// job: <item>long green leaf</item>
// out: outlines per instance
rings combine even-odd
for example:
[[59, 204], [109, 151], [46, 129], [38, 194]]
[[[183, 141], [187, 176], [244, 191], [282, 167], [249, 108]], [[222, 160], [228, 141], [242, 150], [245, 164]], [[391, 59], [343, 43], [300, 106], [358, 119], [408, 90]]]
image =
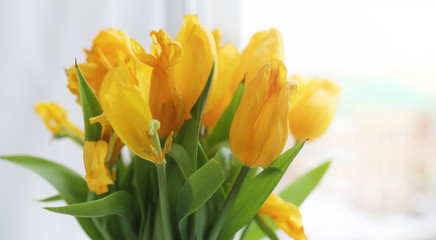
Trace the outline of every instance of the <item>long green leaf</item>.
[[[61, 197], [65, 200], [67, 204], [72, 204], [86, 201], [88, 193], [88, 188], [85, 180], [79, 175], [70, 169], [57, 163], [52, 162], [44, 159], [30, 156], [2, 156], [1, 158], [22, 166], [38, 174], [49, 182], [59, 193]], [[77, 218], [78, 222], [91, 239], [102, 239], [101, 235], [94, 224], [90, 219]]]
[[284, 200], [292, 203], [295, 205], [300, 206], [306, 198], [318, 184], [331, 164], [331, 160], [324, 163], [308, 172], [296, 180], [290, 185], [283, 190], [280, 195]]
[[96, 200], [87, 202], [73, 204], [61, 207], [46, 207], [47, 210], [59, 213], [80, 217], [90, 218], [101, 217], [116, 214], [120, 214], [128, 217], [132, 217], [132, 205], [133, 201], [132, 197], [129, 192], [123, 191], [117, 191], [101, 199]]
[[190, 112], [192, 119], [185, 122], [180, 130], [175, 137], [174, 142], [182, 145], [185, 149], [189, 155], [192, 162], [192, 165], [194, 172], [197, 168], [197, 151], [198, 147], [197, 143], [199, 138], [199, 133], [204, 109], [207, 99], [212, 82], [215, 68], [215, 63], [213, 63], [209, 77], [203, 90], [200, 96]]
[[206, 142], [207, 142], [207, 146], [211, 148], [222, 141], [229, 139], [230, 127], [237, 109], [242, 98], [243, 93], [245, 89], [245, 84], [241, 83], [236, 90], [231, 102], [221, 116], [214, 128], [211, 134], [207, 137]]
[[133, 181], [135, 196], [135, 203], [137, 204], [135, 214], [137, 215], [136, 218], [141, 219], [140, 226], [139, 239], [151, 239], [153, 231], [154, 225], [156, 224], [154, 220], [156, 212], [156, 208], [153, 207], [155, 203], [154, 198], [158, 195], [157, 188], [157, 179], [156, 172], [154, 164], [141, 158], [137, 156], [132, 153], [131, 158], [131, 162], [133, 170]]
[[[279, 194], [282, 199], [288, 202], [290, 202], [298, 206], [300, 206], [306, 198], [313, 190], [321, 180], [328, 168], [331, 162], [332, 161], [328, 161], [324, 163], [311, 170], [302, 176], [300, 177], [287, 187]], [[262, 238], [266, 234], [252, 223], [247, 231], [247, 239], [253, 240]], [[277, 229], [277, 226], [271, 221], [273, 220], [268, 219], [268, 223], [273, 229]]]
[[39, 200], [36, 201], [43, 202], [47, 202], [58, 201], [63, 200], [61, 196], [59, 195], [56, 195], [52, 196]]
[[37, 173], [45, 179], [56, 188], [56, 189], [64, 200], [69, 204], [77, 203], [86, 201], [88, 190], [86, 182], [82, 177], [72, 170], [66, 167], [54, 162], [40, 158], [29, 156], [2, 156], [1, 158], [22, 166], [31, 170]]
[[98, 116], [102, 114], [102, 110], [97, 98], [89, 85], [85, 79], [76, 62], [76, 68], [75, 68], [78, 79], [79, 90], [84, 120], [85, 132], [85, 141], [96, 141], [100, 140], [102, 128], [100, 124], [90, 124], [89, 119]]
[[190, 175], [194, 172], [193, 169], [189, 154], [187, 152], [181, 145], [177, 144], [172, 144], [170, 151], [167, 154], [174, 159], [181, 171], [186, 180]]
[[[222, 186], [225, 193], [228, 194], [233, 186], [236, 179], [242, 166], [241, 162], [234, 157], [231, 151], [229, 146], [225, 147], [222, 147], [218, 150], [214, 156], [214, 158], [221, 162], [223, 166], [224, 166], [229, 177], [227, 178], [225, 182]], [[250, 179], [251, 177], [249, 176], [245, 179]]]
[[179, 225], [189, 215], [201, 207], [219, 188], [226, 178], [226, 173], [223, 167], [219, 162], [212, 158], [202, 167], [190, 176], [183, 186], [181, 190], [178, 198], [177, 211], [177, 216], [179, 220]]
[[254, 217], [258, 210], [274, 189], [280, 180], [290, 164], [303, 146], [304, 142], [299, 142], [298, 144], [278, 157], [271, 165], [263, 169], [263, 171], [247, 182], [242, 187], [227, 217], [221, 232], [219, 239], [226, 239], [232, 236], [240, 229], [244, 226]]

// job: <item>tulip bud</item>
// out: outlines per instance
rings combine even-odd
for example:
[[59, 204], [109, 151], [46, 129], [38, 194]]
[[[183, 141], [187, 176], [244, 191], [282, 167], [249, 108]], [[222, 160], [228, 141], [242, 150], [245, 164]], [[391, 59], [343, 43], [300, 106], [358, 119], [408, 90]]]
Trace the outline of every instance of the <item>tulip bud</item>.
[[289, 112], [289, 123], [290, 131], [297, 141], [303, 140], [308, 138], [312, 140], [322, 135], [327, 129], [333, 118], [336, 111], [340, 89], [336, 84], [328, 80], [323, 80], [313, 79], [305, 80], [295, 75], [292, 79], [300, 83], [299, 89], [298, 93], [292, 102]]
[[246, 87], [245, 91], [232, 123], [230, 133], [230, 147], [236, 158], [244, 164], [252, 167], [267, 166], [275, 160], [279, 156], [282, 151], [288, 136], [288, 122], [287, 118], [288, 114], [290, 96], [296, 91], [296, 84], [286, 82], [286, 68], [280, 60], [274, 59], [272, 63], [263, 66], [258, 73]]

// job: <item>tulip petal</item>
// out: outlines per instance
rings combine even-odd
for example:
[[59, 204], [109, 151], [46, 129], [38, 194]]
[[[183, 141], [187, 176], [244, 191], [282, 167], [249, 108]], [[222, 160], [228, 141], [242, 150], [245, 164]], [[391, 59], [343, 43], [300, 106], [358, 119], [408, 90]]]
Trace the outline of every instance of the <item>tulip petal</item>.
[[175, 65], [174, 68], [177, 83], [183, 95], [185, 108], [185, 118], [190, 118], [190, 112], [197, 100], [203, 90], [213, 65], [217, 58], [215, 41], [210, 31], [200, 24], [196, 15], [188, 15], [184, 17], [184, 24], [182, 27], [175, 40], [182, 45], [182, 59], [180, 63]]
[[282, 38], [281, 34], [278, 30], [274, 29], [269, 29], [271, 30], [256, 33], [252, 37], [248, 45], [241, 55], [241, 60], [236, 72], [235, 73], [233, 82], [239, 82], [243, 80], [245, 75], [245, 80], [247, 84], [254, 78], [256, 74], [258, 69], [265, 64], [271, 62], [272, 58], [275, 57], [282, 61], [284, 60], [284, 50]]
[[86, 177], [88, 184], [89, 189], [97, 194], [101, 194], [107, 192], [108, 188], [107, 186], [114, 183], [109, 171], [106, 167], [105, 161], [107, 153], [108, 147], [107, 142], [102, 140], [98, 141], [86, 141], [84, 145], [84, 162], [86, 173]]
[[288, 135], [288, 120], [287, 120], [289, 105], [289, 97], [291, 88], [297, 86], [287, 82], [281, 89], [279, 93], [274, 95], [265, 103], [261, 112], [252, 131], [250, 144], [245, 151], [246, 155], [245, 159], [250, 159], [255, 162], [248, 162], [247, 164], [254, 167], [261, 166], [267, 166], [280, 155], [285, 145]]
[[307, 240], [307, 237], [305, 236], [302, 224], [302, 218], [300, 213], [299, 208], [291, 203], [284, 202], [280, 197], [274, 194], [271, 194], [259, 210], [258, 214], [268, 215], [276, 224], [280, 228], [284, 231], [290, 236], [296, 240]]
[[230, 102], [234, 93], [238, 86], [239, 82], [232, 82], [233, 78], [232, 78], [240, 59], [240, 55], [236, 47], [230, 43], [218, 48], [218, 71], [216, 71], [217, 76], [214, 78], [205, 108], [205, 112], [203, 118], [203, 123], [206, 127], [211, 128], [214, 126]]
[[151, 139], [147, 132], [149, 122], [152, 118], [151, 112], [148, 106], [148, 102], [145, 96], [135, 84], [133, 79], [130, 73], [125, 66], [121, 64], [109, 71], [105, 77], [100, 96], [102, 108], [112, 127], [120, 138], [134, 153], [143, 158], [152, 161], [156, 161], [155, 150]]
[[173, 69], [173, 65], [180, 61], [181, 48], [180, 44], [171, 40], [166, 32], [162, 30], [158, 32], [154, 31], [150, 34], [153, 40], [152, 54], [147, 54], [145, 51], [136, 41], [132, 40], [132, 48], [139, 60], [153, 68], [151, 77], [149, 101], [150, 108], [154, 118], [161, 122], [161, 127], [158, 132], [160, 136], [166, 137], [172, 132], [178, 131], [183, 124], [185, 115], [184, 112], [183, 96], [179, 88], [176, 84]]

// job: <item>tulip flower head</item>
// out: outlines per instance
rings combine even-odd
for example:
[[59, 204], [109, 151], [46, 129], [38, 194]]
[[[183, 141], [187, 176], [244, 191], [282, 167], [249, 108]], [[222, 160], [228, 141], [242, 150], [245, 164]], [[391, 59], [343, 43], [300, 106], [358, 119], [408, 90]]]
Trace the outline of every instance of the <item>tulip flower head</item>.
[[299, 83], [299, 90], [291, 105], [289, 112], [289, 119], [290, 131], [297, 141], [303, 140], [308, 138], [312, 140], [322, 135], [327, 129], [333, 118], [336, 111], [340, 91], [340, 87], [331, 81], [327, 80], [309, 79], [303, 79], [297, 76], [291, 78]]
[[90, 119], [90, 124], [100, 124], [102, 128], [100, 140], [94, 141], [85, 141], [84, 148], [84, 162], [86, 174], [85, 178], [86, 178], [89, 189], [97, 194], [101, 194], [108, 191], [108, 185], [112, 185], [116, 176], [115, 168], [112, 169], [112, 173], [109, 169], [109, 164], [110, 162], [114, 163], [114, 159], [120, 154], [123, 145], [120, 139], [117, 137], [107, 119], [106, 115], [104, 113], [101, 115]]
[[[79, 66], [88, 83], [96, 95], [99, 96], [99, 91], [104, 78], [108, 71], [118, 64], [120, 61], [124, 61], [127, 56], [133, 54], [130, 44], [130, 38], [123, 30], [115, 30], [110, 28], [100, 32], [93, 41], [93, 47], [89, 50], [84, 50], [87, 55], [87, 60], [85, 63], [79, 64]], [[79, 89], [78, 81], [74, 65], [66, 71], [68, 76], [68, 83], [67, 87], [71, 90], [69, 91], [77, 96], [77, 101], [80, 102]], [[139, 65], [137, 60], [135, 58], [136, 78], [145, 82], [145, 78], [149, 78], [150, 70], [146, 65]]]
[[265, 64], [271, 62], [274, 57], [282, 61], [284, 60], [284, 50], [282, 37], [280, 32], [276, 29], [269, 29], [271, 30], [259, 32], [253, 35], [248, 45], [241, 55], [241, 59], [236, 71], [233, 77], [234, 79], [233, 81], [238, 83], [242, 81], [245, 75], [245, 80], [247, 84], [254, 78], [258, 70]]
[[[110, 124], [123, 143], [129, 147], [135, 154], [145, 159], [155, 163], [162, 163], [164, 160], [164, 154], [168, 147], [164, 148], [163, 152], [157, 148], [153, 141], [154, 130], [159, 129], [159, 122], [153, 119], [146, 95], [140, 89], [135, 81], [134, 75], [129, 70], [126, 65], [120, 64], [109, 71], [105, 78], [100, 90], [100, 100], [101, 106]], [[171, 134], [167, 139], [166, 146], [171, 144]]]
[[182, 93], [175, 80], [174, 69], [175, 64], [180, 63], [181, 59], [181, 46], [179, 43], [172, 41], [166, 32], [162, 30], [158, 31], [160, 32], [154, 31], [150, 34], [153, 41], [152, 50], [151, 54], [147, 54], [145, 50], [136, 41], [132, 39], [132, 49], [138, 59], [145, 64], [146, 64], [153, 68], [151, 78], [149, 101], [149, 104], [153, 117], [161, 123], [161, 127], [159, 130], [159, 136], [167, 136], [172, 132], [178, 131], [184, 122], [185, 112]]
[[83, 131], [69, 121], [67, 117], [67, 113], [65, 109], [55, 103], [48, 103], [38, 102], [35, 107], [36, 113], [43, 119], [45, 124], [50, 131], [54, 134], [65, 135], [72, 135], [83, 140], [84, 136]]
[[283, 43], [281, 33], [275, 29], [269, 29], [271, 30], [259, 32], [254, 34], [245, 50], [240, 54], [235, 46], [229, 43], [222, 46], [219, 45], [221, 40], [221, 34], [219, 30], [214, 31], [213, 33], [217, 47], [218, 60], [216, 70], [217, 75], [212, 84], [210, 94], [205, 109], [203, 120], [203, 124], [208, 128], [213, 128], [213, 127], [230, 102], [240, 82], [245, 79], [247, 85], [254, 77], [259, 69], [265, 64], [269, 63], [275, 58], [283, 61], [284, 55]]
[[185, 107], [185, 119], [189, 119], [191, 110], [203, 90], [211, 71], [213, 64], [217, 60], [216, 45], [212, 33], [200, 23], [196, 15], [189, 14], [184, 17], [184, 23], [181, 29], [175, 39], [175, 41], [181, 44], [182, 48], [181, 59], [180, 63], [174, 66], [174, 72], [176, 81], [182, 93]]
[[240, 160], [243, 164], [253, 167], [263, 167], [267, 166], [271, 163], [279, 156], [282, 151], [288, 136], [288, 124], [287, 120], [290, 96], [296, 93], [297, 85], [286, 81], [286, 68], [280, 60], [274, 59], [272, 63], [263, 66], [258, 73], [246, 87], [245, 91], [232, 123], [230, 131], [230, 147], [236, 158]]
[[217, 58], [216, 69], [214, 77], [206, 104], [203, 117], [203, 125], [211, 129], [216, 123], [232, 99], [234, 93], [240, 81], [233, 82], [233, 75], [237, 67], [240, 60], [240, 54], [235, 46], [230, 43], [220, 46], [221, 35], [218, 29], [213, 32], [217, 49]]

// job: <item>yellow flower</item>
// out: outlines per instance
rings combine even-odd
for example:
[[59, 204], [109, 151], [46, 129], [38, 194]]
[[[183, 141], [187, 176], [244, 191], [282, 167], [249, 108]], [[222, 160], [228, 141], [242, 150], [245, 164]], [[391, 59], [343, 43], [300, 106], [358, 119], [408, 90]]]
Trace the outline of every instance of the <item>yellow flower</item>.
[[284, 59], [284, 50], [282, 38], [281, 34], [278, 30], [274, 29], [269, 29], [271, 30], [259, 32], [253, 35], [248, 45], [241, 55], [241, 59], [239, 64], [233, 77], [233, 82], [239, 83], [243, 80], [245, 75], [245, 81], [248, 85], [255, 76], [258, 70], [265, 64], [271, 62], [273, 57], [283, 61]]
[[282, 38], [280, 32], [275, 29], [271, 29], [267, 31], [255, 33], [241, 56], [234, 46], [228, 43], [222, 47], [219, 46], [221, 38], [221, 33], [217, 30], [213, 32], [217, 46], [218, 58], [216, 76], [214, 80], [205, 110], [203, 121], [203, 125], [212, 129], [230, 102], [240, 82], [245, 78], [246, 85], [253, 79], [257, 72], [263, 65], [271, 62], [273, 58], [284, 59], [284, 54]]
[[296, 91], [296, 84], [286, 82], [286, 68], [281, 61], [274, 58], [272, 63], [264, 65], [250, 83], [246, 87], [245, 91], [232, 123], [230, 131], [230, 146], [236, 158], [240, 160], [244, 164], [252, 167], [267, 166], [279, 156], [285, 144], [288, 134], [288, 122], [287, 118], [288, 114], [290, 96]]
[[184, 23], [181, 29], [175, 39], [176, 42], [180, 43], [182, 47], [181, 60], [178, 64], [174, 65], [174, 75], [177, 83], [183, 96], [183, 100], [185, 108], [185, 119], [190, 119], [190, 111], [200, 95], [206, 83], [212, 68], [213, 64], [217, 60], [216, 45], [212, 33], [207, 29], [201, 25], [196, 15], [189, 14], [184, 17]]
[[149, 104], [153, 117], [158, 120], [161, 124], [159, 131], [160, 136], [167, 136], [172, 132], [178, 131], [184, 122], [185, 112], [182, 93], [176, 83], [174, 73], [174, 65], [181, 61], [181, 47], [179, 43], [172, 41], [168, 35], [163, 29], [158, 32], [152, 31], [150, 35], [153, 41], [152, 50], [151, 54], [147, 54], [145, 50], [134, 40], [132, 38], [132, 48], [139, 60], [153, 68], [151, 79], [150, 87]]
[[302, 224], [302, 218], [298, 207], [290, 203], [284, 201], [278, 196], [274, 194], [271, 194], [259, 210], [258, 213], [269, 216], [275, 223], [275, 224], [290, 236], [296, 240], [308, 240], [304, 232]]
[[104, 114], [90, 119], [90, 123], [94, 124], [98, 123], [102, 125], [102, 130], [100, 140], [96, 141], [86, 141], [84, 145], [84, 162], [86, 174], [85, 178], [86, 178], [88, 184], [88, 188], [98, 194], [104, 193], [108, 191], [107, 185], [114, 184], [114, 179], [116, 178], [116, 174], [113, 170], [112, 175], [109, 169], [109, 162], [114, 163], [114, 159], [120, 154], [123, 145], [120, 139], [115, 135], [113, 135], [113, 130]]
[[297, 140], [303, 140], [309, 138], [312, 140], [323, 134], [327, 129], [333, 118], [336, 111], [340, 89], [341, 88], [334, 83], [327, 80], [319, 80], [315, 78], [311, 79], [303, 79], [295, 75], [292, 79], [298, 81], [300, 85], [298, 93], [291, 105], [289, 112], [289, 119], [290, 131]]
[[220, 46], [221, 34], [219, 30], [215, 30], [213, 33], [215, 39], [217, 50], [217, 58], [215, 75], [205, 107], [203, 118], [203, 125], [211, 129], [216, 123], [232, 99], [234, 93], [239, 83], [240, 82], [232, 82], [233, 76], [240, 59], [240, 55], [236, 47], [232, 44], [228, 43], [223, 46]]
[[[91, 50], [85, 50], [87, 57], [86, 63], [78, 64], [84, 76], [96, 95], [98, 95], [104, 77], [109, 70], [120, 62], [124, 62], [126, 57], [133, 54], [130, 45], [130, 37], [124, 32], [120, 30], [115, 30], [110, 28], [99, 33], [94, 40]], [[73, 66], [67, 70], [68, 80], [68, 84], [67, 86], [73, 94], [77, 95], [77, 101], [80, 102], [79, 90], [77, 77], [74, 66]], [[148, 81], [150, 70], [145, 64], [141, 66], [137, 60], [133, 59], [135, 63], [136, 75], [137, 81], [141, 81], [145, 83]]]
[[[120, 64], [109, 71], [106, 76], [101, 87], [100, 96], [100, 101], [103, 111], [112, 127], [121, 140], [126, 145], [137, 155], [147, 160], [160, 164], [164, 162], [164, 155], [169, 146], [161, 152], [155, 148], [153, 141], [153, 135], [152, 128], [157, 129], [153, 120], [150, 108], [148, 104], [147, 95], [140, 89], [128, 68], [124, 64]], [[171, 140], [171, 135], [167, 138], [167, 142]]]
[[102, 139], [98, 141], [86, 141], [84, 145], [84, 162], [86, 173], [86, 177], [88, 184], [88, 188], [93, 191], [97, 194], [101, 194], [108, 191], [107, 185], [114, 184], [114, 182], [110, 173], [107, 166], [107, 163], [105, 162], [108, 150], [108, 143]]
[[53, 134], [69, 135], [73, 135], [83, 140], [84, 136], [83, 131], [69, 121], [67, 117], [67, 112], [62, 107], [55, 103], [48, 103], [38, 102], [35, 107], [36, 112], [44, 121], [47, 127]]

